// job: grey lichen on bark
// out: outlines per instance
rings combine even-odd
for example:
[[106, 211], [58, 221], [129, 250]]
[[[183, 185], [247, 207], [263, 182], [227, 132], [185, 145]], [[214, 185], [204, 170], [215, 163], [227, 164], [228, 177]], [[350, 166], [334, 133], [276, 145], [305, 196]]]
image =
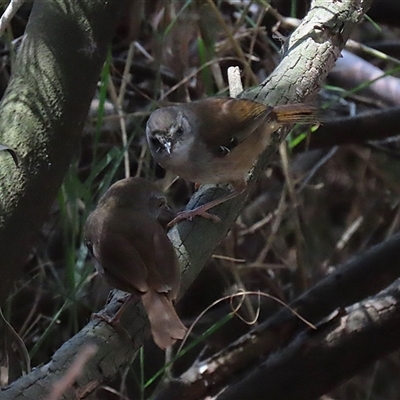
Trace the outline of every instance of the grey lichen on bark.
[[118, 11], [123, 7], [123, 1], [89, 0], [54, 0], [35, 2], [17, 58], [9, 85], [0, 105], [0, 142], [16, 150], [20, 161], [20, 168], [16, 168], [15, 164], [3, 151], [0, 155], [0, 269], [2, 276], [0, 283], [0, 301], [4, 301], [13, 286], [14, 281], [21, 276], [23, 266], [54, 200], [75, 151], [98, 79], [115, 27]]
[[361, 20], [370, 6], [371, 0], [354, 1], [348, 0], [327, 2], [323, 0], [314, 0], [311, 9], [300, 25], [286, 41], [282, 49], [282, 60], [278, 68], [263, 82], [259, 86], [246, 91], [240, 96], [271, 104], [284, 104], [290, 102], [305, 102], [314, 99], [329, 72], [333, 67], [353, 29]]

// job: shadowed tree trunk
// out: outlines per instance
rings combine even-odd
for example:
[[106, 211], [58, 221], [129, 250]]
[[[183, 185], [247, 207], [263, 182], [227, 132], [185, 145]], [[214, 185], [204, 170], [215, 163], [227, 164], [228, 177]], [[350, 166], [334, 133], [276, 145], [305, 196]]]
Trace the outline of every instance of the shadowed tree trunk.
[[19, 50], [11, 80], [0, 107], [0, 143], [5, 144], [16, 150], [20, 159], [20, 169], [16, 168], [13, 161], [5, 151], [0, 153], [0, 244], [0, 302], [4, 301], [13, 289], [13, 283], [21, 276], [23, 266], [38, 236], [39, 231], [48, 214], [75, 151], [107, 52], [116, 24], [118, 13], [123, 8], [124, 0], [51, 0], [53, 1], [35, 1], [22, 44]]

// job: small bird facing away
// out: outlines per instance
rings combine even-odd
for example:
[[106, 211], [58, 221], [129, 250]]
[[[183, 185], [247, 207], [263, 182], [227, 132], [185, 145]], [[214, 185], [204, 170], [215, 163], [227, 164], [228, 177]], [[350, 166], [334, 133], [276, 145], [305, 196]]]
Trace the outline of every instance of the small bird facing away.
[[183, 219], [190, 219], [197, 215], [216, 220], [215, 216], [210, 215], [206, 211], [245, 191], [247, 174], [260, 154], [265, 150], [271, 139], [271, 135], [285, 124], [316, 122], [316, 108], [306, 104], [291, 104], [272, 107], [255, 101], [244, 99], [214, 97], [193, 102], [160, 108], [152, 113], [147, 123], [146, 134], [149, 147], [156, 162], [166, 169], [187, 180], [200, 184], [231, 183], [235, 192], [190, 211], [180, 212], [171, 225]]
[[85, 224], [84, 231], [86, 243], [93, 258], [98, 273], [113, 287], [129, 293], [134, 296], [140, 296], [150, 322], [152, 335], [156, 344], [162, 349], [169, 347], [178, 339], [183, 339], [186, 332], [186, 328], [177, 315], [172, 302], [176, 299], [180, 285], [180, 271], [175, 251], [164, 230], [166, 214], [170, 212], [163, 194], [154, 183], [142, 178], [127, 178], [114, 183], [102, 197], [96, 208], [89, 216]]

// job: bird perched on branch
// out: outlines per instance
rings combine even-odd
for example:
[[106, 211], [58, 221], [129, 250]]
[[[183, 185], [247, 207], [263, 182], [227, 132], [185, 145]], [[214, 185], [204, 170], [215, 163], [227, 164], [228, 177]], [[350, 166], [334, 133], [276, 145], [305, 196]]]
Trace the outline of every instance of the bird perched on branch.
[[[184, 337], [186, 330], [174, 309], [173, 302], [177, 297], [180, 285], [180, 272], [175, 251], [164, 229], [167, 214], [171, 212], [166, 203], [166, 198], [154, 183], [142, 178], [126, 178], [114, 183], [101, 198], [95, 210], [89, 216], [84, 227], [85, 239], [99, 274], [113, 287], [129, 293], [133, 296], [140, 296], [150, 322], [152, 335], [156, 344], [163, 349], [172, 345], [176, 340]], [[123, 306], [110, 322], [115, 322], [125, 306]], [[171, 219], [171, 214], [167, 220]]]
[[264, 151], [271, 140], [271, 135], [285, 124], [311, 123], [316, 121], [316, 108], [306, 104], [295, 104], [268, 106], [255, 101], [244, 99], [214, 97], [188, 103], [160, 108], [152, 113], [147, 123], [146, 134], [149, 147], [156, 162], [166, 169], [187, 180], [200, 184], [230, 183], [234, 189], [233, 193], [192, 210], [181, 213], [173, 222], [199, 215], [213, 219], [207, 210], [243, 192], [247, 184], [247, 174], [260, 154]]

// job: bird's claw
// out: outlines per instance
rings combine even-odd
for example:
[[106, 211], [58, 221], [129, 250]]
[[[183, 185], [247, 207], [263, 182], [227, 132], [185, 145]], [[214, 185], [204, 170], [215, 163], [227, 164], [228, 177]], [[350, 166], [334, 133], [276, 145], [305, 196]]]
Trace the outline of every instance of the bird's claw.
[[126, 329], [121, 325], [120, 320], [120, 316], [118, 312], [112, 317], [110, 317], [104, 314], [100, 313], [92, 313], [90, 319], [93, 320], [96, 318], [101, 320], [115, 329], [117, 332], [127, 336], [131, 341], [133, 339], [132, 338]]
[[195, 216], [199, 216], [212, 221], [215, 223], [220, 223], [221, 219], [216, 215], [209, 213], [201, 207], [192, 210], [184, 211], [179, 212], [173, 220], [168, 223], [167, 227], [170, 228], [182, 221], [187, 220], [192, 221]]

